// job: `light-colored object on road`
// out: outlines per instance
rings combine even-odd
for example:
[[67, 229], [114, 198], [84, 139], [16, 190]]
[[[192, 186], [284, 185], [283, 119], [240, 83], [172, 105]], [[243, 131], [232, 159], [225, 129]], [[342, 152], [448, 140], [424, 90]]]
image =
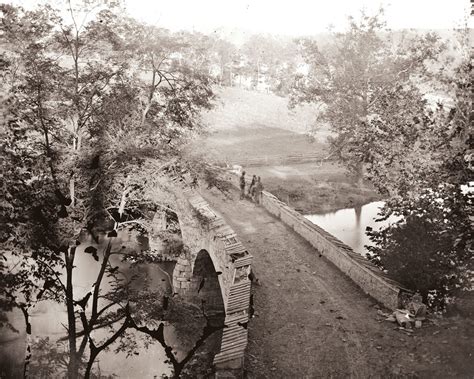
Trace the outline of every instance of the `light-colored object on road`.
[[403, 327], [410, 328], [411, 328], [412, 324], [411, 324], [414, 320], [414, 315], [413, 315], [409, 312], [405, 310], [399, 309], [397, 309], [394, 313], [394, 315], [398, 324]]

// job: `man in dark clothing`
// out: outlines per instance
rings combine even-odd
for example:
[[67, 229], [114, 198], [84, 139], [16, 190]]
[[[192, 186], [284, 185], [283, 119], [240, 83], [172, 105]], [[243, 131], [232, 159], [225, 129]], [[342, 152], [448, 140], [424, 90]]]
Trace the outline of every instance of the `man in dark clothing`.
[[253, 195], [254, 187], [256, 183], [257, 179], [257, 176], [255, 175], [253, 175], [251, 183], [248, 190], [248, 194], [252, 199]]
[[261, 200], [261, 196], [263, 189], [263, 185], [259, 176], [257, 179], [257, 181], [255, 187], [255, 192], [254, 201], [258, 204], [260, 204]]
[[245, 198], [245, 171], [243, 171], [241, 176], [240, 177], [240, 198], [241, 200]]

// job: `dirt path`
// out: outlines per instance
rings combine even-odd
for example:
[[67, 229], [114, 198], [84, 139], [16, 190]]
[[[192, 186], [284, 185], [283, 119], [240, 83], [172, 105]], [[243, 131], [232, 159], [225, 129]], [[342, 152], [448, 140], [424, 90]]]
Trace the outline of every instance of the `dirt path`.
[[[448, 328], [446, 333], [434, 330], [435, 325], [427, 326], [410, 335], [398, 330], [395, 325], [385, 321], [377, 313], [377, 305], [325, 258], [320, 256], [306, 241], [264, 210], [248, 201], [228, 200], [217, 192], [207, 191], [202, 194], [214, 208], [221, 213], [240, 238], [254, 258], [253, 266], [261, 285], [254, 287], [254, 306], [256, 313], [249, 326], [249, 343], [245, 369], [249, 378], [371, 378], [400, 376], [423, 377], [469, 377], [474, 366], [466, 367], [462, 353], [452, 357], [452, 348], [443, 340], [451, 335]], [[452, 344], [464, 344], [472, 352], [472, 343], [467, 336]]]

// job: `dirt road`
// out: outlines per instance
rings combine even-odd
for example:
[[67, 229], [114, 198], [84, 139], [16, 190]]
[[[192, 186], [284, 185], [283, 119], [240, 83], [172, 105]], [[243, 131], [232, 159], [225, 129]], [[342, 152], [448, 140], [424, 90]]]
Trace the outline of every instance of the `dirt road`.
[[[260, 282], [259, 286], [254, 285], [254, 300], [255, 316], [249, 325], [249, 343], [245, 369], [249, 378], [335, 378], [424, 377], [428, 378], [469, 377], [474, 373], [474, 365], [470, 356], [473, 349], [473, 323], [439, 321], [436, 325], [430, 323], [410, 335], [400, 330], [377, 313], [378, 306], [335, 267], [299, 236], [263, 209], [246, 200], [227, 199], [219, 192], [205, 191], [203, 196], [226, 220], [239, 236], [242, 242], [254, 257], [253, 267]], [[455, 333], [450, 329], [455, 326]], [[459, 336], [454, 340], [454, 334]]]

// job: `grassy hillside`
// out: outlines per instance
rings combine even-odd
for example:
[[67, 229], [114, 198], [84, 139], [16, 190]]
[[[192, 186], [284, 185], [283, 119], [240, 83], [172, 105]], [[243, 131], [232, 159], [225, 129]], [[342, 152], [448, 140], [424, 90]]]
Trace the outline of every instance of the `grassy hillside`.
[[270, 93], [262, 93], [236, 88], [223, 88], [218, 91], [219, 98], [217, 106], [211, 111], [203, 115], [203, 120], [209, 129], [209, 134], [201, 143], [199, 147], [216, 158], [232, 164], [245, 164], [245, 160], [252, 158], [264, 158], [280, 156], [293, 156], [299, 154], [311, 155], [316, 154], [323, 156], [327, 150], [325, 142], [329, 133], [326, 127], [322, 124], [314, 137], [309, 135], [313, 128], [318, 122], [318, 112], [309, 106], [298, 107], [292, 110], [288, 110], [288, 100]]
[[298, 155], [309, 157], [316, 155], [321, 158], [327, 154], [327, 145], [310, 139], [307, 135], [273, 127], [266, 127], [259, 124], [252, 127], [233, 128], [213, 131], [208, 135], [202, 147], [217, 159], [231, 164], [248, 165], [250, 160], [260, 162], [260, 164], [270, 163], [276, 159], [280, 159], [284, 160], [293, 156]]
[[212, 129], [217, 130], [240, 128], [257, 128], [261, 127], [268, 128], [277, 128], [291, 131], [299, 133], [308, 133], [314, 125], [318, 125], [320, 129], [317, 134], [317, 139], [323, 141], [329, 133], [327, 127], [317, 119], [319, 112], [309, 105], [299, 106], [291, 110], [288, 109], [288, 99], [271, 94], [245, 90], [240, 88], [232, 88], [224, 87], [217, 91], [219, 98], [217, 105], [213, 110], [203, 115], [204, 122]]

